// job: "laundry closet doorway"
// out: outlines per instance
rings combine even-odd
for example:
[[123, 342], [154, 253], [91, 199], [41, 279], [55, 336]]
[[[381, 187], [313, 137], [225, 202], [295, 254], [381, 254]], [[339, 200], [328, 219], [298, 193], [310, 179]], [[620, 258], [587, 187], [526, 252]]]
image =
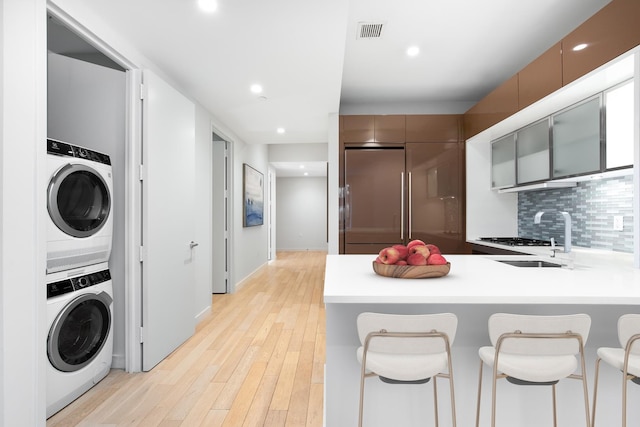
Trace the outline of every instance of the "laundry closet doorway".
[[122, 239], [112, 252], [124, 261], [112, 271], [119, 279], [114, 279], [114, 314], [121, 323], [114, 330], [114, 367], [133, 372], [150, 370], [194, 333], [196, 321], [194, 306], [195, 293], [194, 262], [198, 252], [198, 243], [194, 229], [194, 154], [196, 119], [194, 103], [156, 74], [137, 65], [139, 58], [127, 58], [57, 6], [50, 4], [47, 9], [51, 17], [69, 29], [72, 34], [121, 66], [126, 75], [126, 83], [122, 97], [126, 124], [119, 147], [123, 155], [118, 161], [121, 172], [120, 178], [124, 184], [115, 197], [119, 209], [123, 209], [123, 224], [118, 232]]

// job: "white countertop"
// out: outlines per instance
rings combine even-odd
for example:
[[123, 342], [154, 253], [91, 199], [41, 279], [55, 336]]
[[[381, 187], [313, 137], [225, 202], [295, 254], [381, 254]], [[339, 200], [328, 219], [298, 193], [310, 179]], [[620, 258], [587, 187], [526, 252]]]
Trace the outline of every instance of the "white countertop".
[[640, 270], [634, 268], [625, 261], [621, 266], [615, 260], [609, 267], [606, 262], [590, 263], [588, 259], [600, 259], [597, 250], [581, 256], [578, 249], [574, 268], [535, 268], [517, 267], [495, 261], [501, 259], [532, 258], [526, 255], [521, 256], [495, 255], [444, 255], [451, 264], [451, 272], [446, 277], [425, 279], [399, 279], [383, 277], [375, 274], [372, 267], [373, 255], [327, 255], [324, 294], [324, 303], [441, 304], [606, 304], [621, 305], [640, 304]]

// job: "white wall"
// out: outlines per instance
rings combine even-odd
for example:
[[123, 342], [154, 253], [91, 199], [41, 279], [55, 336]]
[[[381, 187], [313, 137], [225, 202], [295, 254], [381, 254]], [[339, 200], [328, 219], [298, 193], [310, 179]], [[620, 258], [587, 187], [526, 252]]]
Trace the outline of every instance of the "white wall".
[[44, 373], [46, 358], [46, 291], [43, 285], [46, 255], [44, 245], [37, 244], [45, 233], [46, 191], [45, 167], [46, 111], [46, 17], [45, 0], [0, 0], [0, 242], [0, 426], [33, 426], [44, 425], [45, 413], [45, 382]]
[[339, 179], [339, 116], [336, 112], [329, 115], [328, 126], [328, 142], [327, 146], [328, 174], [327, 178], [328, 182], [328, 196], [327, 200], [328, 206], [328, 217], [327, 221], [329, 230], [328, 249], [329, 254], [339, 254], [339, 219], [340, 215], [339, 208], [339, 198], [340, 194]]
[[327, 143], [306, 143], [304, 144], [270, 144], [268, 147], [269, 162], [292, 162], [315, 161], [323, 162], [327, 161]]
[[288, 177], [276, 179], [277, 193], [277, 251], [302, 250], [327, 250], [327, 181], [325, 177]]
[[240, 282], [246, 278], [267, 262], [268, 256], [268, 228], [266, 220], [262, 226], [243, 227], [242, 217], [243, 213], [243, 164], [246, 163], [263, 174], [264, 178], [263, 182], [266, 182], [269, 163], [267, 145], [249, 145], [242, 142], [234, 141], [233, 150], [233, 180], [232, 184], [233, 192], [232, 228], [233, 232], [233, 257], [232, 261], [233, 275], [233, 292]]
[[469, 101], [433, 102], [423, 102], [418, 101], [414, 102], [392, 102], [370, 103], [360, 103], [348, 104], [340, 103], [340, 115], [374, 115], [397, 114], [405, 115], [406, 114], [463, 114], [476, 103]]

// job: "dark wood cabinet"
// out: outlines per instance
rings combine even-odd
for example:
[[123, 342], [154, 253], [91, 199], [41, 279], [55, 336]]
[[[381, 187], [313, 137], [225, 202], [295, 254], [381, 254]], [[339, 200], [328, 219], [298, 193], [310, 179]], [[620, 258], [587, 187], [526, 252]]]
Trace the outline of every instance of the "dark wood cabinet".
[[370, 115], [350, 115], [346, 116], [341, 116], [341, 123], [342, 127], [340, 135], [341, 141], [345, 143], [358, 143], [375, 142], [374, 133], [374, 116]]
[[[640, 16], [640, 0], [613, 0], [513, 77], [505, 82], [481, 100], [464, 114], [464, 138], [468, 139], [562, 87], [587, 74], [640, 44], [640, 26], [637, 21]], [[587, 48], [577, 51], [572, 49], [579, 44], [586, 44]]]
[[462, 253], [465, 247], [464, 218], [464, 145], [460, 142], [436, 142], [432, 143], [406, 143], [407, 182], [407, 241], [418, 239], [437, 245], [444, 253]]
[[498, 87], [465, 113], [464, 118], [464, 137], [468, 139], [499, 122], [512, 115], [518, 111], [518, 75], [516, 74]]
[[[613, 0], [562, 40], [562, 55], [563, 85], [566, 85], [640, 44], [640, 26], [638, 21], [640, 17], [640, 0]], [[585, 49], [577, 51], [572, 50], [576, 46], [583, 43], [588, 45]]]
[[405, 115], [376, 115], [374, 118], [374, 141], [380, 143], [405, 143]]
[[405, 143], [405, 115], [346, 115], [341, 117], [341, 139], [343, 143]]
[[403, 242], [406, 231], [405, 188], [405, 151], [403, 146], [396, 148], [348, 148], [344, 150], [344, 208], [343, 208], [345, 253], [377, 253], [382, 248]]
[[456, 142], [461, 140], [462, 126], [462, 115], [406, 115], [406, 142]]
[[[341, 138], [340, 183], [342, 189], [339, 245], [341, 253], [363, 253], [374, 254], [385, 247], [418, 239], [438, 245], [446, 253], [466, 253], [464, 225], [464, 143], [462, 139], [462, 115], [410, 115], [406, 116], [373, 116], [377, 127], [375, 134], [383, 140], [373, 145], [365, 141], [358, 143], [346, 139], [353, 137], [353, 126], [347, 127], [348, 118], [366, 116], [341, 116]], [[400, 142], [400, 135], [403, 139], [410, 138], [416, 142]]]
[[552, 47], [518, 73], [518, 107], [521, 109], [526, 107], [554, 92], [562, 87], [563, 78], [562, 61], [562, 43], [557, 43]]

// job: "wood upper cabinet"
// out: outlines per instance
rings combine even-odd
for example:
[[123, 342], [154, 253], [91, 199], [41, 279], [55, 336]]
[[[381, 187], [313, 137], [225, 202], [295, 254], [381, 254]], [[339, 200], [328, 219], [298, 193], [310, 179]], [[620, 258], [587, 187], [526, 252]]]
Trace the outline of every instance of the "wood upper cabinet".
[[462, 115], [406, 115], [406, 142], [456, 142], [461, 140]]
[[498, 87], [465, 113], [464, 118], [464, 136], [466, 140], [499, 122], [512, 115], [518, 111], [518, 75], [516, 74]]
[[554, 92], [562, 87], [563, 80], [562, 59], [562, 44], [559, 42], [536, 59], [518, 73], [518, 107], [521, 109], [526, 107]]
[[405, 143], [405, 115], [347, 115], [341, 117], [341, 140], [345, 143], [367, 143], [371, 142], [386, 143]]
[[343, 143], [364, 142], [375, 142], [374, 135], [374, 115], [347, 115], [345, 116], [341, 116], [341, 139]]
[[[610, 3], [568, 35], [562, 41], [562, 54], [563, 86], [586, 74], [640, 44], [640, 0], [612, 0]], [[583, 43], [588, 45], [581, 51], [572, 51], [573, 47]]]
[[374, 118], [374, 134], [375, 142], [386, 143], [405, 143], [405, 115], [376, 115]]

